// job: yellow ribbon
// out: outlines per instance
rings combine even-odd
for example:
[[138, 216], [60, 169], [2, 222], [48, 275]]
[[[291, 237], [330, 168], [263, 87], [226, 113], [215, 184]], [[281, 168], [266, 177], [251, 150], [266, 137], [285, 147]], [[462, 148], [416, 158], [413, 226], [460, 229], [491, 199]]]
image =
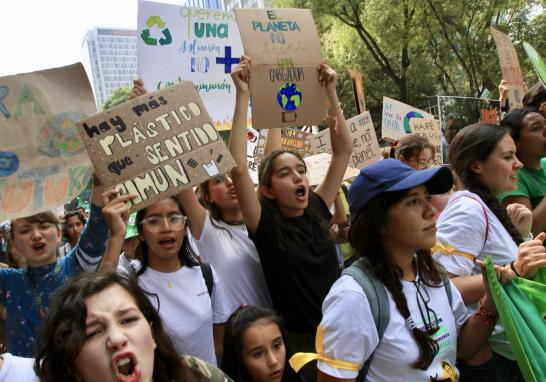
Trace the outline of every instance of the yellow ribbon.
[[317, 329], [316, 338], [316, 347], [317, 353], [297, 353], [292, 356], [289, 361], [290, 366], [297, 372], [306, 364], [314, 360], [322, 361], [337, 369], [344, 369], [358, 372], [361, 368], [361, 365], [351, 362], [325, 357], [323, 349], [324, 328], [320, 325]]
[[457, 250], [451, 246], [449, 245], [445, 245], [445, 246], [438, 242], [437, 242], [434, 247], [431, 248], [432, 253], [440, 253], [444, 255], [452, 255], [450, 254], [461, 256], [473, 261], [475, 260], [476, 256], [472, 255], [472, 254]]

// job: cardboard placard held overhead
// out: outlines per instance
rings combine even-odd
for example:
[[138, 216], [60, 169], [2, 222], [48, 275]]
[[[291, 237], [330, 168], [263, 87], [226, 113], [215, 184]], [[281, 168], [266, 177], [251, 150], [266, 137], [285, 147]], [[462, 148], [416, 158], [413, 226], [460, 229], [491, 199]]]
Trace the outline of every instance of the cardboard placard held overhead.
[[510, 105], [510, 109], [523, 107], [522, 100], [525, 91], [525, 86], [522, 75], [518, 57], [514, 46], [509, 37], [505, 34], [492, 27], [491, 28], [491, 33], [495, 41], [503, 75], [503, 79], [507, 81], [510, 87], [508, 96]]
[[250, 87], [252, 102], [252, 117], [253, 127], [258, 129], [273, 128], [318, 124], [325, 120], [326, 96], [325, 88], [319, 85], [317, 67], [322, 60], [318, 34], [310, 11], [306, 9], [253, 9], [234, 9], [245, 52], [252, 59], [252, 67]]
[[440, 128], [439, 121], [434, 119], [412, 118], [410, 122], [411, 133], [426, 137], [429, 141], [435, 148], [435, 154], [432, 159], [433, 159], [433, 166], [442, 166], [442, 157], [441, 132]]
[[[326, 153], [318, 154], [304, 158], [306, 164], [307, 170], [307, 174], [310, 186], [314, 186], [318, 185], [323, 181], [327, 174], [327, 172], [331, 159], [331, 154]], [[342, 180], [350, 179], [355, 177], [359, 174], [359, 170], [348, 166]]]
[[192, 82], [183, 80], [180, 84], [138, 97], [101, 113], [97, 114], [77, 124], [89, 154], [95, 166], [96, 174], [104, 185], [114, 186], [122, 194], [133, 193], [139, 196], [132, 201], [132, 211], [141, 209], [152, 203], [202, 182], [216, 175], [228, 172], [235, 164], [220, 136], [212, 124], [210, 117]]
[[[374, 127], [371, 118], [370, 113], [367, 111], [346, 121], [350, 131], [352, 146], [352, 152], [349, 164], [351, 168], [361, 169], [377, 161], [382, 159], [381, 150], [379, 146]], [[314, 154], [323, 153], [331, 153], [330, 130], [326, 129], [316, 134], [309, 137]]]
[[7, 76], [0, 79], [0, 221], [32, 215], [46, 210], [53, 209], [74, 199], [85, 189], [92, 175], [91, 165], [75, 123], [97, 112], [92, 91], [83, 66], [79, 63], [73, 65], [29, 73]]
[[524, 41], [523, 45], [526, 52], [529, 57], [538, 76], [543, 85], [546, 87], [546, 65], [542, 58], [534, 48], [534, 47]]
[[311, 133], [305, 132], [297, 129], [287, 128], [283, 128], [281, 136], [281, 149], [289, 151], [298, 153], [302, 157], [306, 157], [312, 155], [313, 151], [308, 138]]
[[382, 139], [389, 141], [396, 141], [404, 135], [411, 133], [409, 122], [412, 118], [419, 118], [434, 119], [434, 116], [421, 110], [388, 97], [383, 97], [382, 129]]
[[233, 67], [238, 64], [243, 51], [243, 47], [236, 22], [234, 12], [215, 9], [198, 8], [148, 1], [138, 1], [137, 47], [138, 72], [146, 88], [150, 91], [161, 89], [184, 80], [189, 80], [193, 82], [209, 111], [216, 130], [230, 130], [235, 102], [235, 88], [230, 74]]
[[359, 71], [355, 70], [349, 70], [350, 75], [352, 80], [353, 88], [353, 94], [355, 99], [355, 103], [358, 115], [366, 111], [366, 106], [363, 85], [362, 75]]

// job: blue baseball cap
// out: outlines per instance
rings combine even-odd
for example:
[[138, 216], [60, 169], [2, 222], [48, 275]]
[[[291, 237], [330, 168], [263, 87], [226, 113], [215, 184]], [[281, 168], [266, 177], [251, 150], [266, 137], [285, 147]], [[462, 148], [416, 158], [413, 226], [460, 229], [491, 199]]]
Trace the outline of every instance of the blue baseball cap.
[[406, 190], [415, 187], [422, 185], [426, 186], [429, 194], [439, 194], [448, 192], [453, 187], [453, 177], [449, 168], [445, 167], [439, 167], [422, 170], [416, 170], [396, 159], [389, 158], [377, 162], [367, 167], [363, 168], [351, 184], [349, 191], [349, 207], [351, 214], [351, 220], [355, 219], [364, 206], [374, 198], [382, 193]]

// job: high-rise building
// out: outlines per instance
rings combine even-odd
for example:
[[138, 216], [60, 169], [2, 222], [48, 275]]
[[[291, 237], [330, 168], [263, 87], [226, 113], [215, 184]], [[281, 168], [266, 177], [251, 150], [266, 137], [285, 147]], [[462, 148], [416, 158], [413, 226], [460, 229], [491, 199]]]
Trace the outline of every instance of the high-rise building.
[[265, 0], [222, 0], [224, 4], [224, 9], [227, 10], [231, 10], [235, 8], [263, 8]]
[[187, 0], [182, 2], [187, 6], [190, 7], [202, 8], [217, 9], [222, 9], [222, 0]]
[[114, 90], [120, 87], [132, 87], [132, 80], [137, 78], [136, 30], [106, 28], [94, 28], [88, 31], [83, 42], [84, 53], [85, 59], [84, 63], [91, 72], [93, 90], [95, 97], [97, 109], [101, 111], [102, 105], [109, 96], [113, 94]]

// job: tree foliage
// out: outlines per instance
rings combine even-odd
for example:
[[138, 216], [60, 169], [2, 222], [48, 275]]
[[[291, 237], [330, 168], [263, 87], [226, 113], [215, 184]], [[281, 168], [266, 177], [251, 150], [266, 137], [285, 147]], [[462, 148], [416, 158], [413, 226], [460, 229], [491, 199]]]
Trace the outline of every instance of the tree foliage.
[[543, 10], [546, 0], [465, 0], [449, 2], [442, 0], [275, 0], [274, 6], [308, 8], [312, 10], [322, 43], [324, 57], [338, 71], [340, 96], [347, 110], [354, 111], [351, 84], [348, 69], [355, 69], [363, 73], [366, 102], [376, 122], [381, 114], [382, 96], [388, 96], [419, 107], [425, 107], [427, 98], [437, 94], [477, 97], [488, 96], [496, 98], [498, 94], [497, 86], [503, 78], [494, 41], [490, 33], [491, 26], [509, 34], [517, 49], [524, 76], [529, 86], [536, 82], [536, 77], [522, 47], [523, 39], [532, 44], [543, 57], [546, 49], [546, 17]]
[[121, 87], [116, 89], [115, 89], [112, 95], [106, 99], [102, 106], [102, 110], [106, 110], [117, 105], [122, 103], [128, 100], [131, 92], [131, 88], [127, 87]]

